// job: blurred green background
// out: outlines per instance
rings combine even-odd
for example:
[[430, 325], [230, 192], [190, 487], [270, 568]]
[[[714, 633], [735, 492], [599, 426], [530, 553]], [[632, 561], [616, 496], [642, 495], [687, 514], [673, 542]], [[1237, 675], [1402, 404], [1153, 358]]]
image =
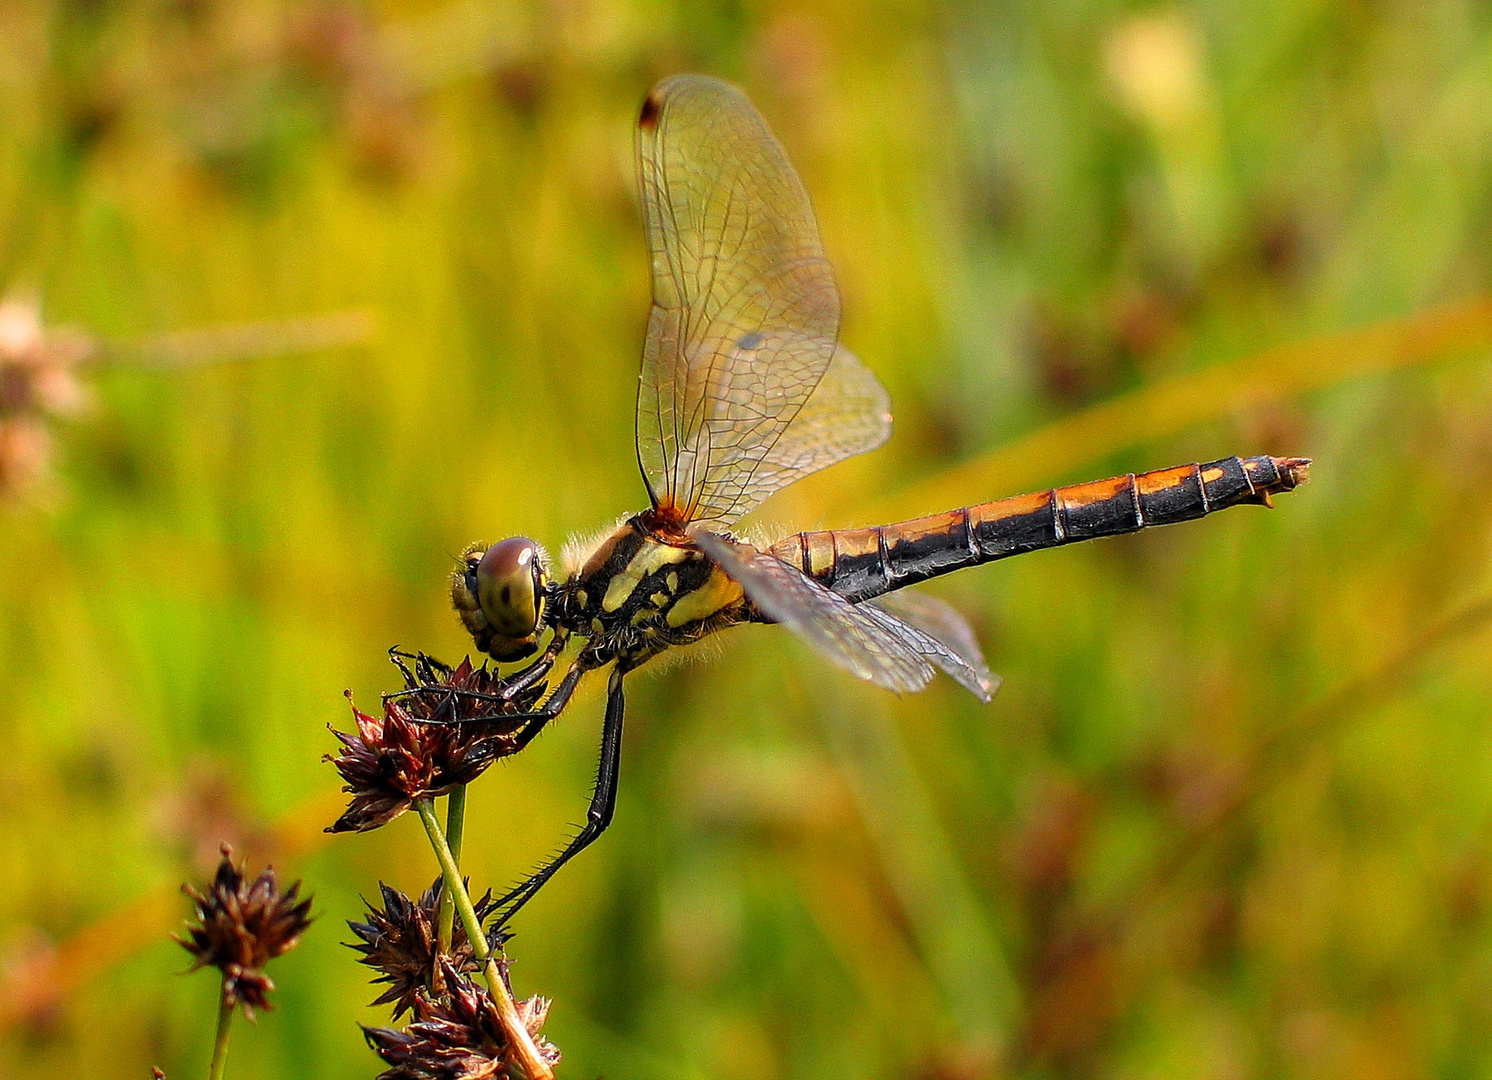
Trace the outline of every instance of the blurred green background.
[[[985, 708], [946, 680], [904, 700], [857, 684], [771, 628], [733, 631], [710, 661], [634, 676], [617, 824], [522, 914], [511, 950], [516, 988], [556, 999], [548, 1029], [570, 1078], [1469, 1077], [1492, 1075], [1492, 581], [1492, 243], [1492, 9], [1469, 0], [1256, 0], [1252, 3], [982, 2], [668, 3], [663, 0], [278, 4], [249, 0], [0, 2], [0, 288], [39, 297], [44, 322], [127, 343], [177, 331], [366, 310], [378, 328], [365, 343], [202, 365], [103, 364], [84, 374], [92, 407], [53, 426], [49, 471], [0, 510], [0, 1076], [202, 1076], [210, 1048], [215, 987], [166, 936], [187, 913], [175, 885], [204, 877], [220, 838], [315, 893], [320, 922], [272, 971], [279, 1008], [235, 1033], [230, 1076], [354, 1078], [378, 1071], [355, 1024], [386, 1022], [342, 927], [381, 881], [420, 891], [436, 869], [414, 818], [365, 836], [322, 837], [339, 808], [326, 728], [398, 683], [383, 653], [394, 642], [456, 660], [470, 644], [447, 606], [445, 574], [466, 543], [523, 532], [553, 547], [642, 506], [631, 419], [649, 280], [631, 173], [631, 120], [651, 81], [681, 69], [719, 74], [744, 86], [775, 127], [811, 191], [844, 294], [844, 339], [889, 386], [899, 426], [887, 447], [789, 490], [760, 515], [768, 529], [857, 525], [1066, 482], [1242, 452], [1314, 456], [1313, 483], [1278, 504], [966, 571], [932, 587], [970, 616], [1005, 689]], [[602, 707], [592, 685], [541, 741], [473, 787], [467, 865], [478, 886], [512, 883], [582, 818]]]

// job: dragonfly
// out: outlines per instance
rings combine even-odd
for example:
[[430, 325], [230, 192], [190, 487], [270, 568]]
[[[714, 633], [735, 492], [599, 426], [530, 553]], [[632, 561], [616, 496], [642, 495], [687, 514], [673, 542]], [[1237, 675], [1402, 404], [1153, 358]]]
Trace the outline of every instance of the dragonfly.
[[598, 838], [612, 821], [618, 788], [627, 675], [661, 654], [742, 624], [780, 624], [849, 673], [895, 692], [920, 691], [940, 669], [986, 703], [996, 687], [970, 626], [949, 604], [905, 588], [959, 569], [1026, 552], [1193, 519], [1237, 504], [1264, 504], [1307, 480], [1308, 458], [1233, 457], [1052, 489], [874, 527], [797, 533], [761, 549], [732, 532], [744, 515], [793, 481], [884, 443], [892, 425], [887, 393], [869, 368], [839, 343], [840, 300], [807, 193], [765, 120], [740, 90], [715, 78], [682, 74], [664, 79], [646, 96], [636, 126], [636, 159], [652, 275], [652, 295], [636, 410], [636, 453], [650, 506], [570, 552], [557, 569], [537, 542], [523, 536], [467, 548], [452, 575], [452, 602], [477, 648], [501, 664], [533, 659], [501, 691], [514, 699], [548, 677], [573, 637], [579, 650], [542, 703], [506, 718], [521, 750], [563, 711], [587, 674], [609, 668], [599, 767], [586, 820], [573, 839], [498, 902], [496, 923], [503, 926], [564, 864]]

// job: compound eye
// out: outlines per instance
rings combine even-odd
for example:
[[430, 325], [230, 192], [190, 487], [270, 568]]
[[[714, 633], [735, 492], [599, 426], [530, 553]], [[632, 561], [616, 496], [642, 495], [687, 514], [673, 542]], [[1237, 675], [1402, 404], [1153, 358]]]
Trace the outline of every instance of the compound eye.
[[536, 543], [524, 537], [514, 537], [494, 545], [480, 558], [475, 571], [478, 601], [493, 631], [501, 637], [519, 639], [528, 637], [534, 633], [539, 621], [544, 575]]

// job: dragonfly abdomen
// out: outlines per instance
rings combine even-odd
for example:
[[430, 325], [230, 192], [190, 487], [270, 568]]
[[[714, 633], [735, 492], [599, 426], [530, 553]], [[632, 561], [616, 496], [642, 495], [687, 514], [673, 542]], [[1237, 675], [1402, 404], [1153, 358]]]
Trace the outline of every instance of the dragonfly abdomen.
[[1193, 519], [1230, 506], [1246, 503], [1270, 505], [1271, 495], [1293, 489], [1306, 479], [1309, 462], [1303, 458], [1232, 457], [1213, 462], [1134, 474], [1023, 495], [877, 527], [795, 534], [773, 546], [772, 553], [846, 598], [859, 601], [960, 568], [1039, 549]]

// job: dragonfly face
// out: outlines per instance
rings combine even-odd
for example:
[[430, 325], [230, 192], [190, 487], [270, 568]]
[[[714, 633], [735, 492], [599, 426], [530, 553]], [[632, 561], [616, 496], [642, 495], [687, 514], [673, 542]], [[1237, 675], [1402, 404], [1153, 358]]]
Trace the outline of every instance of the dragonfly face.
[[481, 650], [501, 662], [523, 660], [536, 652], [548, 607], [550, 584], [542, 549], [526, 537], [512, 537], [484, 550], [478, 545], [466, 550], [452, 581], [453, 604]]
[[987, 702], [995, 686], [968, 625], [950, 606], [904, 587], [971, 565], [1031, 550], [1193, 518], [1239, 503], [1263, 503], [1304, 481], [1308, 462], [1299, 458], [1235, 457], [979, 504], [888, 526], [798, 534], [760, 551], [727, 531], [772, 493], [839, 460], [877, 448], [891, 432], [888, 397], [873, 373], [838, 343], [840, 301], [807, 195], [767, 124], [741, 92], [710, 77], [676, 76], [659, 83], [646, 99], [637, 124], [637, 165], [652, 268], [653, 300], [643, 354], [636, 418], [636, 449], [651, 507], [609, 532], [552, 583], [539, 546], [521, 537], [467, 551], [453, 576], [452, 598], [478, 648], [502, 662], [533, 657], [546, 630], [553, 638], [517, 679], [527, 686], [548, 674], [572, 635], [586, 642], [543, 706], [521, 717], [520, 747], [564, 708], [585, 672], [611, 665], [601, 764], [587, 824], [562, 853], [502, 900], [499, 921], [506, 921], [561, 864], [600, 834], [612, 816], [621, 741], [624, 675], [659, 653], [743, 622], [780, 623], [828, 659], [860, 677], [899, 692], [920, 690], [939, 668]]

